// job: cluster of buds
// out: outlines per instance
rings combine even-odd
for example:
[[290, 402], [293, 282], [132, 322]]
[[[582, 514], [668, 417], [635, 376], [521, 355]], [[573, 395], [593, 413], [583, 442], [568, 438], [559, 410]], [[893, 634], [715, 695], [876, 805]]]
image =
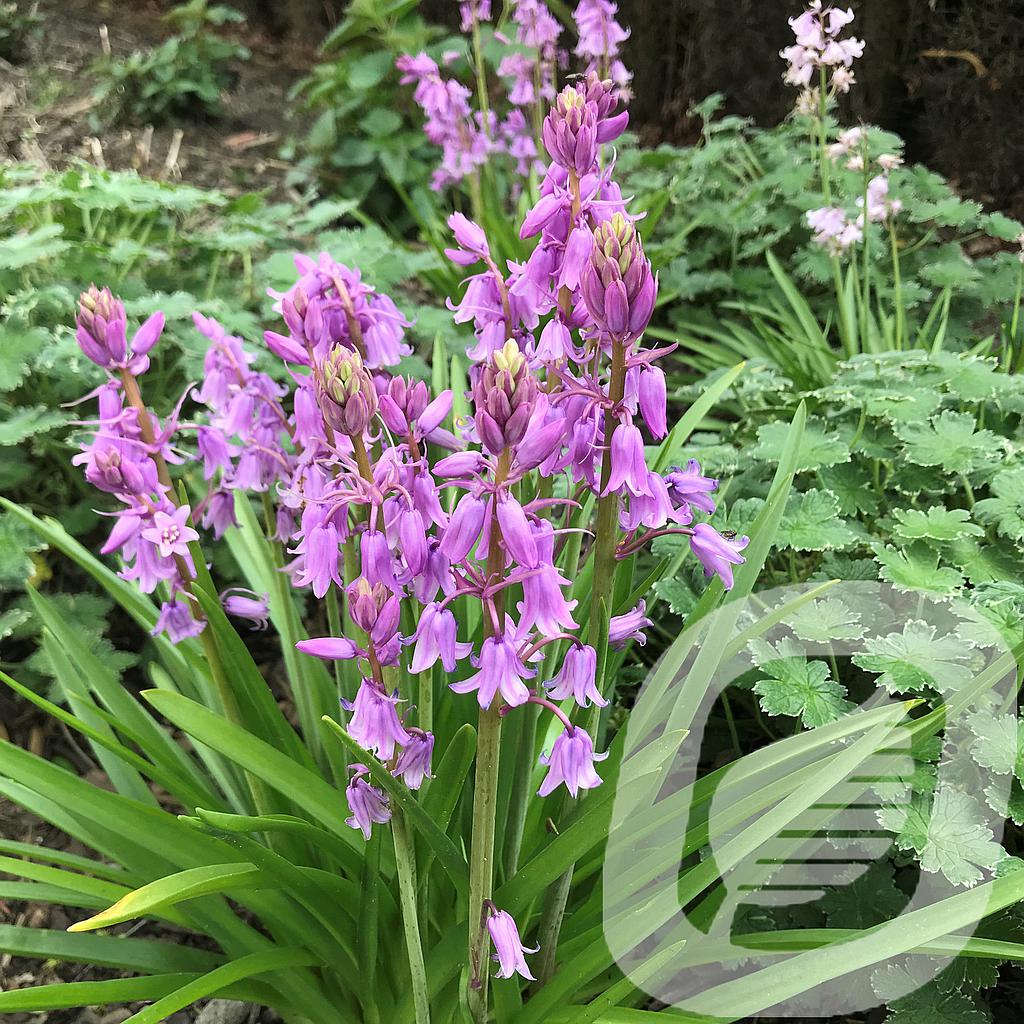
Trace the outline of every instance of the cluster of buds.
[[127, 334], [127, 321], [123, 303], [112, 295], [108, 288], [98, 289], [92, 285], [80, 295], [76, 325], [76, 338], [83, 353], [98, 366], [110, 372], [124, 371], [134, 376], [144, 373], [149, 367], [148, 354], [161, 336], [164, 325], [163, 313], [154, 313], [138, 328], [129, 345]]
[[474, 419], [479, 437], [487, 450], [494, 454], [515, 446], [523, 439], [534, 411], [534, 404], [539, 387], [527, 361], [515, 341], [510, 340], [485, 363], [474, 384], [473, 392], [476, 411]]
[[358, 352], [338, 344], [329, 354], [326, 360], [316, 367], [316, 384], [320, 408], [327, 424], [331, 429], [348, 436], [360, 436], [366, 431], [378, 408], [378, 395], [372, 378], [365, 368]]
[[649, 323], [654, 307], [657, 291], [656, 283], [633, 223], [624, 213], [616, 212], [610, 219], [599, 224], [595, 230], [590, 258], [584, 268], [581, 283], [583, 298], [592, 319], [603, 335], [623, 341], [631, 341], [641, 336]]

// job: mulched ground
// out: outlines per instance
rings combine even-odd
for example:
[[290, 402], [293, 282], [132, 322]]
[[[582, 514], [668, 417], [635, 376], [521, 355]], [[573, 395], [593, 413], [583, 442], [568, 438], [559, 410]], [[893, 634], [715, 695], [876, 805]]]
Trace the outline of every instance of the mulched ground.
[[251, 60], [237, 64], [238, 84], [223, 99], [223, 116], [215, 121], [198, 120], [157, 126], [104, 124], [92, 94], [94, 83], [88, 70], [102, 52], [101, 33], [104, 27], [114, 57], [161, 43], [172, 32], [161, 22], [161, 9], [152, 2], [128, 3], [123, 0], [40, 0], [39, 9], [44, 19], [44, 36], [30, 49], [29, 60], [18, 68], [0, 63], [0, 160], [25, 160], [53, 168], [62, 168], [78, 158], [114, 169], [133, 169], [157, 177], [181, 178], [193, 184], [232, 190], [281, 189], [290, 166], [278, 158], [279, 145], [295, 126], [287, 121], [289, 89], [315, 61], [315, 51], [307, 45], [275, 39], [244, 24], [226, 26], [224, 32], [251, 49]]

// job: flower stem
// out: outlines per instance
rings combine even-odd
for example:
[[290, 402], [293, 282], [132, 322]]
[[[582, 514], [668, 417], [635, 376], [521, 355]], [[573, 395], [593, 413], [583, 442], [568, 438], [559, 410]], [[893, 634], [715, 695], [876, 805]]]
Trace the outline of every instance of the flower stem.
[[821, 186], [826, 205], [831, 204], [831, 188], [830, 183], [829, 160], [827, 148], [827, 104], [828, 100], [827, 85], [825, 69], [821, 67], [819, 75], [819, 112], [818, 116], [819, 128], [819, 151]]
[[375, 829], [372, 837], [366, 842], [361, 881], [361, 900], [359, 920], [357, 955], [360, 974], [364, 1024], [379, 1024], [380, 1016], [376, 1001], [376, 977], [379, 925], [379, 876], [381, 833]]
[[901, 270], [898, 245], [894, 222], [894, 218], [889, 218], [889, 233], [893, 273], [896, 326], [896, 350], [902, 350], [904, 346], [905, 314], [902, 291]]
[[[615, 492], [605, 494], [611, 473], [611, 442], [618, 423], [614, 408], [623, 400], [626, 374], [626, 345], [621, 341], [613, 338], [609, 393], [613, 405], [605, 414], [604, 436], [605, 454], [602, 461], [601, 482], [602, 495], [598, 501], [594, 548], [594, 563], [590, 609], [589, 644], [597, 650], [601, 648], [603, 636], [607, 636], [611, 606], [611, 593], [616, 564], [615, 552], [618, 536], [619, 495]], [[539, 971], [541, 985], [554, 974], [559, 936], [575, 865], [571, 865], [561, 877], [549, 887], [539, 935], [542, 958]], [[586, 714], [584, 728], [593, 732], [601, 709], [594, 704]], [[563, 797], [560, 814], [566, 811], [568, 801]]]
[[415, 856], [412, 838], [400, 809], [394, 808], [391, 821], [395, 850], [400, 902], [411, 978], [416, 1024], [429, 1024], [430, 1016], [427, 981], [418, 919]]
[[[611, 473], [611, 444], [618, 422], [614, 407], [605, 412], [604, 433], [605, 456], [602, 461], [601, 482], [602, 496], [598, 499], [594, 551], [593, 585], [590, 607], [589, 644], [597, 650], [603, 632], [607, 631], [610, 612], [610, 593], [616, 562], [615, 556], [618, 528], [619, 498], [617, 493], [605, 493]], [[625, 388], [626, 366], [625, 343], [614, 339], [612, 349], [612, 359], [609, 397], [615, 406], [622, 401]]]
[[[502, 717], [497, 703], [492, 701], [492, 706], [479, 712], [471, 849], [470, 853], [468, 962], [470, 970], [469, 1004], [472, 1020], [477, 1024], [485, 1024], [487, 1018], [489, 963], [486, 953], [486, 933], [483, 910], [484, 902], [492, 897], [494, 865], [494, 844], [501, 728]], [[503, 572], [504, 558], [502, 538], [496, 512], [492, 506], [487, 564], [487, 580]], [[495, 478], [496, 489], [505, 481], [511, 465], [511, 452], [506, 448], [499, 457]], [[499, 623], [503, 622], [503, 591], [493, 597], [497, 606]], [[493, 635], [493, 628], [489, 623], [486, 627], [487, 635]]]

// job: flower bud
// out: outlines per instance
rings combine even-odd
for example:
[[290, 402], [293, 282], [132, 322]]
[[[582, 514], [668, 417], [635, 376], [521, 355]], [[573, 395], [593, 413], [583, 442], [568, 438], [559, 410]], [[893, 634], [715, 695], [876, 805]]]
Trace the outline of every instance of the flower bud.
[[360, 577], [348, 587], [349, 613], [356, 624], [371, 636], [375, 644], [383, 645], [394, 636], [398, 626], [400, 611], [400, 605], [398, 599], [387, 587], [380, 583], [372, 586], [365, 577]]
[[643, 333], [652, 315], [657, 292], [657, 286], [633, 223], [619, 212], [596, 228], [590, 257], [582, 273], [581, 286], [584, 302], [591, 317], [603, 334], [623, 342], [635, 340]]
[[339, 345], [332, 350], [327, 359], [318, 369], [317, 380], [318, 401], [325, 420], [335, 431], [351, 436], [363, 435], [378, 408], [378, 395], [371, 376], [364, 366], [358, 352]]
[[533, 411], [539, 388], [526, 360], [515, 341], [509, 340], [483, 365], [477, 377], [473, 391], [476, 409], [475, 420], [478, 433], [484, 446], [494, 454], [499, 454], [503, 449], [517, 445], [524, 437]]
[[125, 309], [121, 301], [114, 297], [108, 288], [98, 289], [92, 284], [89, 289], [80, 295], [77, 322], [77, 340], [84, 354], [93, 362], [106, 369], [125, 363], [127, 355], [127, 333]]
[[619, 100], [618, 90], [611, 79], [601, 79], [596, 71], [590, 71], [587, 76], [585, 84], [587, 101], [596, 107], [597, 121], [597, 142], [602, 144], [612, 141], [620, 136], [628, 126], [629, 116], [628, 111], [616, 112]]
[[568, 85], [559, 93], [551, 110], [545, 119], [542, 131], [544, 144], [554, 162], [568, 170], [582, 176], [592, 171], [596, 162], [598, 145], [598, 110], [596, 105], [589, 103], [584, 89], [575, 85]]

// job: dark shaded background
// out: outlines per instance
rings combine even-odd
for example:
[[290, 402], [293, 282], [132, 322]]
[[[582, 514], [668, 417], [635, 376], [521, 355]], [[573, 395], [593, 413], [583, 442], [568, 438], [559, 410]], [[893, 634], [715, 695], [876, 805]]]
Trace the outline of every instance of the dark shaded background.
[[[867, 40], [866, 56], [856, 67], [859, 83], [849, 98], [847, 114], [895, 130], [907, 140], [909, 156], [948, 176], [964, 191], [988, 203], [1018, 211], [1024, 210], [1024, 0], [839, 0], [856, 10], [855, 33]], [[784, 85], [778, 51], [792, 40], [786, 20], [801, 10], [800, 0], [620, 0], [621, 20], [632, 29], [625, 60], [635, 73], [634, 121], [647, 141], [691, 142], [696, 126], [686, 117], [687, 106], [714, 91], [728, 96], [727, 109], [768, 125], [783, 116], [793, 102], [794, 91]], [[236, 0], [236, 4], [277, 30], [317, 37], [346, 5], [340, 0]], [[457, 0], [422, 0], [421, 11], [431, 20], [456, 25]]]

